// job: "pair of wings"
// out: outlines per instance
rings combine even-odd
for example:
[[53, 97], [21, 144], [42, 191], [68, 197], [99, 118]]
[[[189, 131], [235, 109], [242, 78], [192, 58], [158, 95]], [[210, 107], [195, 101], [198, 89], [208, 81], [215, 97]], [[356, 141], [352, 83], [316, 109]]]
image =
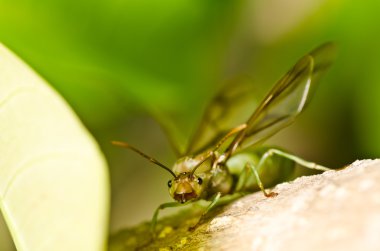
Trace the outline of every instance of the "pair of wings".
[[329, 42], [321, 45], [303, 57], [280, 79], [266, 96], [260, 103], [251, 98], [252, 85], [247, 85], [244, 81], [232, 82], [223, 88], [214, 98], [206, 109], [200, 124], [190, 141], [185, 151], [179, 155], [194, 155], [203, 151], [213, 146], [229, 131], [233, 128], [245, 123], [246, 127], [235, 136], [228, 148], [245, 148], [262, 142], [283, 128], [291, 124], [294, 120], [303, 110], [309, 102], [323, 73], [329, 68], [335, 57], [335, 47], [333, 43]]

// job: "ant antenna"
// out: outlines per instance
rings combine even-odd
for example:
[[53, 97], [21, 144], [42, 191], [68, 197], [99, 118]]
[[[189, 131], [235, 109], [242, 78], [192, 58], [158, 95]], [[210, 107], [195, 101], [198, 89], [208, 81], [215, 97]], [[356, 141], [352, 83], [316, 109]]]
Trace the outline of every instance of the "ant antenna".
[[226, 140], [235, 134], [247, 128], [247, 124], [242, 124], [232, 129], [217, 143], [212, 151], [202, 160], [193, 168], [192, 173], [193, 174], [195, 173], [196, 169], [200, 167], [205, 161], [212, 157], [215, 157], [215, 153], [222, 145]]
[[169, 172], [175, 177], [176, 177], [175, 173], [169, 168], [164, 165], [155, 159], [145, 154], [136, 148], [125, 142], [115, 141], [110, 142], [114, 145], [125, 148], [129, 149], [137, 153], [143, 157], [147, 159], [151, 162], [161, 167]]
[[191, 172], [192, 176], [195, 172], [204, 162], [212, 157], [214, 157], [215, 153], [213, 152], [209, 152], [209, 154], [195, 166]]

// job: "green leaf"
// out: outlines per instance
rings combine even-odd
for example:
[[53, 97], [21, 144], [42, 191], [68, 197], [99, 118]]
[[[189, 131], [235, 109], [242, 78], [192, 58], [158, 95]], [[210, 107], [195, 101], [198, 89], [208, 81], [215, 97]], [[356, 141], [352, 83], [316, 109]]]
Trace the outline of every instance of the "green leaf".
[[15, 243], [17, 250], [66, 250], [77, 250], [86, 251], [103, 250], [106, 245], [109, 203], [109, 184], [106, 163], [96, 143], [63, 99], [26, 65], [6, 48], [0, 44], [0, 207]]

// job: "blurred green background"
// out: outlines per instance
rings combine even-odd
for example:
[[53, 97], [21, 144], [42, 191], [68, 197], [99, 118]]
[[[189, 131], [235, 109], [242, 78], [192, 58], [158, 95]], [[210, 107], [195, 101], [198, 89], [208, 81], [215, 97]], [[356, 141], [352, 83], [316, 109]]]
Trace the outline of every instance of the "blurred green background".
[[[133, 0], [90, 1], [86, 0], [46, 1], [24, 0], [0, 0], [0, 41], [20, 56], [50, 83], [70, 104], [100, 144], [109, 162], [112, 194], [110, 233], [149, 218], [159, 204], [170, 200], [166, 187], [170, 175], [133, 153], [110, 145], [111, 139], [125, 140], [170, 166], [175, 159], [165, 135], [152, 117], [157, 117], [169, 124], [179, 142], [184, 142], [198, 122], [207, 102], [224, 82], [236, 75], [249, 75], [255, 85], [268, 89], [303, 55], [324, 41], [335, 40], [339, 49], [336, 62], [323, 80], [310, 106], [294, 125], [280, 132], [270, 142], [281, 146], [305, 158], [330, 167], [341, 167], [357, 159], [379, 157], [380, 150], [380, 35], [378, 31], [380, 2], [375, 0], [366, 1], [318, 0], [257, 0], [245, 1], [165, 0], [155, 1]], [[0, 224], [0, 250], [12, 250], [4, 224]]]

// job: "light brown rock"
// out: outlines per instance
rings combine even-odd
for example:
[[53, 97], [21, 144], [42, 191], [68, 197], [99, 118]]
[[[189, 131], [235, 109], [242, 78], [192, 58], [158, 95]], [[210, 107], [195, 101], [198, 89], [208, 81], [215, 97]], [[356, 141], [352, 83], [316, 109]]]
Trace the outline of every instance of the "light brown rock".
[[191, 221], [191, 216], [187, 216], [187, 222], [182, 214], [174, 216], [162, 225], [162, 230], [166, 226], [165, 235], [154, 242], [150, 241], [145, 232], [146, 225], [121, 232], [111, 239], [111, 250], [133, 250], [134, 246], [127, 244], [134, 240], [134, 244], [141, 246], [145, 243], [144, 249], [149, 250], [219, 250], [230, 250], [281, 251], [285, 250], [298, 251], [313, 250], [376, 251], [380, 250], [380, 160], [366, 160], [355, 162], [344, 170], [336, 171], [329, 171], [322, 174], [298, 178], [293, 182], [277, 185], [274, 189], [279, 195], [273, 198], [266, 198], [259, 192], [244, 197], [215, 212], [198, 228], [193, 232], [188, 232], [187, 228]]

